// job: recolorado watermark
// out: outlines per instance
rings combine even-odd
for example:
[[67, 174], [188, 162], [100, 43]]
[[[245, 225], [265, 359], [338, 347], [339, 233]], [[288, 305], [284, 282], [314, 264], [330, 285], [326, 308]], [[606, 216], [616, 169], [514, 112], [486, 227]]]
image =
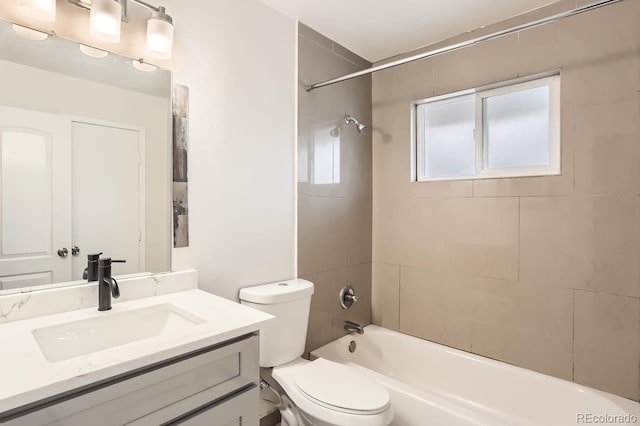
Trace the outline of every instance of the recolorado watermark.
[[580, 413], [577, 413], [576, 418], [576, 424], [601, 424], [605, 425], [620, 424], [637, 424], [638, 420], [637, 416], [628, 413], [623, 415], [621, 414], [616, 415], [606, 414]]

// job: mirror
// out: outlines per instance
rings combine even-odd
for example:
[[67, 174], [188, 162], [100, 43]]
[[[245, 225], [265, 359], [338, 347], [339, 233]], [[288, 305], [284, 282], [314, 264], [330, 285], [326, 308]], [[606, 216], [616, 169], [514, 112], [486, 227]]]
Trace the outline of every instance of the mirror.
[[[81, 283], [88, 254], [101, 253], [114, 259], [126, 259], [126, 263], [113, 265], [113, 275], [118, 276], [151, 272], [165, 272], [171, 270], [171, 72], [162, 69], [146, 72], [134, 68], [132, 60], [109, 53], [106, 57], [91, 57], [81, 51], [77, 43], [55, 37], [37, 41], [18, 36], [10, 23], [0, 21], [0, 212], [0, 294], [56, 283]], [[88, 53], [101, 53], [83, 48]]]

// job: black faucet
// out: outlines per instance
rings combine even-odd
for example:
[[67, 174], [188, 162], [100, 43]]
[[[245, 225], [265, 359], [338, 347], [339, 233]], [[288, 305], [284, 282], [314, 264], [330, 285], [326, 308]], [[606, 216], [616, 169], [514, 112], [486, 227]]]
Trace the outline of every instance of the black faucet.
[[96, 254], [89, 254], [87, 257], [87, 267], [84, 269], [82, 278], [88, 280], [88, 282], [93, 282], [98, 280], [98, 263], [99, 257], [104, 253], [98, 253]]
[[125, 263], [127, 260], [113, 260], [110, 258], [101, 258], [98, 262], [98, 288], [99, 304], [98, 311], [106, 311], [111, 309], [111, 298], [119, 298], [120, 293], [117, 281], [111, 276], [111, 263]]

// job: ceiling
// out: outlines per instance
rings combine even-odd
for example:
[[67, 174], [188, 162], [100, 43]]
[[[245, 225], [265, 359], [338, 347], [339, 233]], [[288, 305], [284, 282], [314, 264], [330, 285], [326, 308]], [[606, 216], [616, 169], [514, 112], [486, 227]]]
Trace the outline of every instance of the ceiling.
[[557, 0], [359, 0], [260, 0], [264, 3], [293, 19], [298, 20], [371, 62], [376, 62], [389, 57], [425, 46], [523, 13], [557, 1]]

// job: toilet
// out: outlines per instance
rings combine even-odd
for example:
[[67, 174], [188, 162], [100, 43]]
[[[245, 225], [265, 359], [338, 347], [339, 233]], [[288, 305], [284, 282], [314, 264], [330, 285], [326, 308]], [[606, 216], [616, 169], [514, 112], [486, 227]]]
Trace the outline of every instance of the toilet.
[[382, 426], [389, 425], [393, 417], [388, 391], [380, 384], [352, 367], [320, 358], [310, 362], [300, 357], [304, 351], [313, 286], [311, 282], [301, 279], [297, 279], [241, 289], [239, 297], [242, 304], [272, 315], [276, 318], [260, 330], [260, 367], [273, 368], [272, 375], [284, 391], [281, 413], [283, 426], [321, 425]]

